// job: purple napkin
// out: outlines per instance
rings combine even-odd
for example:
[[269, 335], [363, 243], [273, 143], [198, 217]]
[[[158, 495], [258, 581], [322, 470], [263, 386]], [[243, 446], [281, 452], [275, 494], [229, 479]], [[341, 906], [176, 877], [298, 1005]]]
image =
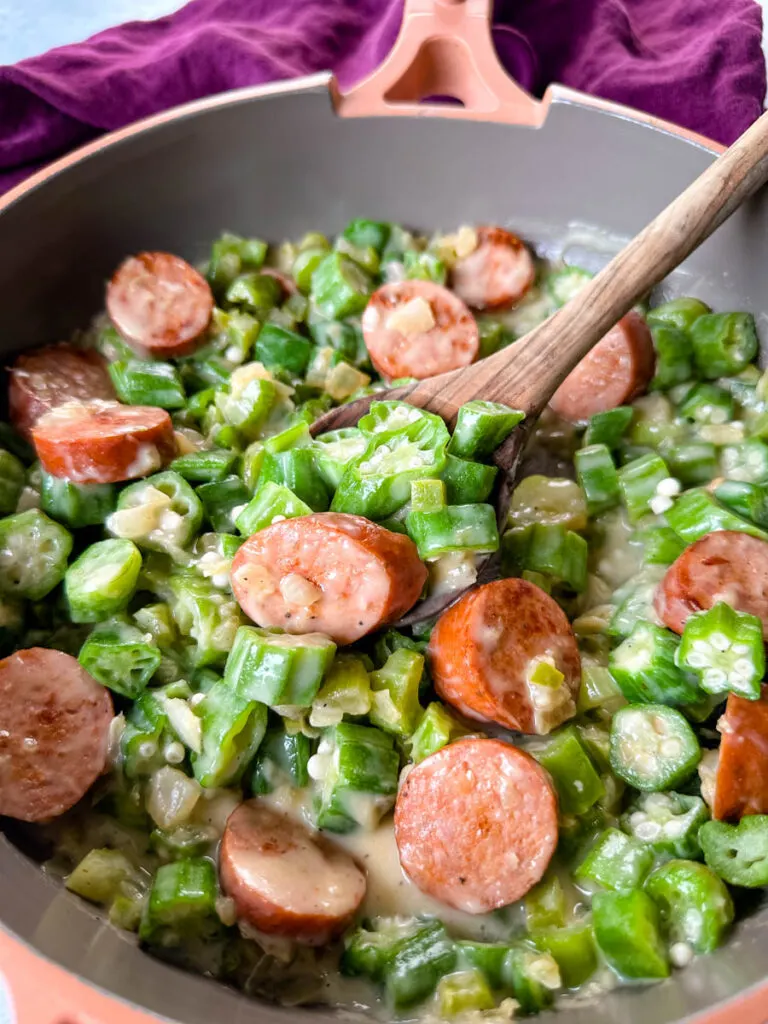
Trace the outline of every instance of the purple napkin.
[[[134, 22], [100, 33], [84, 43], [67, 46], [0, 70], [0, 192], [45, 163], [91, 138], [168, 107], [228, 89], [333, 69], [344, 87], [353, 84], [380, 63], [393, 45], [401, 20], [402, 0], [193, 0], [178, 12], [152, 22]], [[506, 68], [522, 85], [539, 95], [553, 81], [640, 108], [727, 144], [733, 140], [760, 114], [766, 86], [764, 57], [761, 51], [761, 10], [755, 0], [496, 0], [493, 41]]]

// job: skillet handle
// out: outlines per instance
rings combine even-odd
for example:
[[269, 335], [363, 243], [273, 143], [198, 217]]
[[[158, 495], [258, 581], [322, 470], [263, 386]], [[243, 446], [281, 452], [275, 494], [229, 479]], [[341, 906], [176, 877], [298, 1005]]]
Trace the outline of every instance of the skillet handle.
[[[491, 39], [491, 0], [405, 0], [402, 25], [393, 49], [380, 67], [344, 95], [333, 84], [334, 102], [340, 116], [422, 115], [490, 121], [540, 127], [546, 116], [549, 100], [538, 101], [509, 77], [500, 62]], [[422, 99], [428, 96], [449, 96], [462, 104], [423, 104]]]

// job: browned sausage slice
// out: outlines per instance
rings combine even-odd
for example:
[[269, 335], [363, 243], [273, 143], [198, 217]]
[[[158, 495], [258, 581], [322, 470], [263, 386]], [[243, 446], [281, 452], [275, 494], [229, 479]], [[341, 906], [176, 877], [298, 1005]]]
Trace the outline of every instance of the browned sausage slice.
[[106, 299], [107, 310], [114, 325], [123, 338], [143, 355], [165, 358], [189, 354], [202, 342], [213, 312], [214, 301], [210, 286], [197, 270], [181, 258], [164, 252], [143, 252], [125, 260], [116, 271], [108, 285]]
[[93, 680], [73, 656], [51, 649], [32, 648], [19, 651], [0, 661], [0, 814], [26, 821], [40, 821], [58, 816], [72, 807], [83, 797], [105, 768], [110, 727], [114, 714], [110, 692]]
[[444, 287], [419, 279], [385, 284], [373, 293], [362, 316], [363, 336], [372, 362], [379, 373], [390, 379], [409, 377], [422, 379], [468, 365], [477, 357], [479, 350], [479, 332], [475, 320], [463, 302]]
[[607, 411], [630, 401], [645, 390], [654, 374], [655, 356], [652, 338], [644, 319], [633, 310], [622, 318], [580, 362], [557, 390], [550, 402], [550, 407], [561, 417], [574, 422], [582, 421], [597, 413]]
[[524, 243], [515, 235], [499, 227], [486, 226], [477, 229], [478, 246], [473, 252], [459, 260], [453, 267], [451, 282], [453, 289], [459, 297], [471, 307], [479, 310], [504, 308], [520, 300], [529, 290], [535, 280], [535, 265], [530, 252]]
[[737, 821], [744, 815], [768, 814], [768, 686], [763, 686], [759, 701], [750, 701], [730, 693], [725, 712], [718, 724], [721, 737], [715, 783], [713, 817], [718, 820]]
[[448, 745], [410, 769], [398, 794], [395, 810], [395, 833], [402, 867], [419, 889], [450, 906], [473, 915], [483, 913], [508, 905], [524, 896], [542, 877], [554, 853], [558, 837], [556, 796], [549, 775], [529, 754], [499, 740], [484, 738], [464, 740]]
[[52, 475], [65, 478], [77, 483], [113, 483], [150, 475], [176, 457], [177, 447], [172, 423], [167, 411], [152, 407], [131, 406], [102, 402], [71, 402], [59, 407], [38, 420], [32, 432], [32, 438], [43, 469]]
[[[574, 714], [580, 682], [580, 659], [575, 638], [566, 616], [554, 600], [537, 586], [520, 579], [504, 579], [486, 584], [466, 594], [438, 619], [431, 636], [429, 648], [430, 667], [435, 687], [442, 698], [469, 718], [492, 721], [512, 729], [533, 734], [546, 733]], [[539, 685], [531, 678], [540, 662], [551, 665], [564, 675], [562, 684], [556, 687]]]
[[116, 396], [108, 373], [106, 361], [94, 350], [78, 348], [65, 342], [21, 354], [16, 360], [10, 372], [9, 397], [9, 410], [11, 422], [20, 433], [29, 438], [32, 427], [38, 419], [58, 406], [70, 401], [115, 400]]
[[267, 934], [282, 936], [310, 945], [323, 945], [344, 930], [363, 900], [366, 890], [366, 877], [349, 855], [319, 835], [312, 835], [305, 826], [256, 799], [240, 805], [228, 818], [220, 849], [220, 879], [224, 892], [234, 900], [238, 918]]
[[360, 516], [327, 512], [276, 522], [253, 535], [240, 547], [233, 561], [231, 576], [234, 595], [246, 614], [262, 627], [281, 627], [292, 634], [322, 632], [339, 644], [348, 644], [401, 617], [419, 598], [428, 574], [414, 543], [407, 537], [390, 531]]
[[709, 609], [719, 602], [726, 602], [739, 611], [751, 613], [762, 620], [764, 637], [768, 640], [768, 543], [749, 535], [733, 531], [717, 531], [703, 537], [688, 547], [668, 569], [656, 592], [655, 607], [658, 617], [670, 628], [681, 635], [690, 614]]

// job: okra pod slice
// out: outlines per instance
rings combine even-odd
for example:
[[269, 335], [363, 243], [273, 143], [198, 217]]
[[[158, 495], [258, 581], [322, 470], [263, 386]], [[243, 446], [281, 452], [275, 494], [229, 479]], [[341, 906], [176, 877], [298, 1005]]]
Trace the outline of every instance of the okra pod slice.
[[693, 614], [687, 619], [677, 655], [678, 664], [698, 677], [701, 688], [708, 694], [723, 694], [732, 692], [747, 699], [756, 700], [760, 697], [762, 681], [766, 666], [761, 619], [748, 613], [737, 611], [725, 602], [718, 602], [711, 609]]
[[380, 222], [362, 218], [350, 220], [343, 233], [343, 237], [357, 247], [371, 247], [381, 254], [387, 245], [392, 232], [392, 225], [386, 222]]
[[683, 715], [674, 708], [659, 704], [631, 704], [615, 713], [611, 723], [610, 755], [611, 767], [616, 775], [638, 790], [649, 792], [670, 789], [687, 780], [694, 772], [701, 758], [701, 750], [695, 733]]
[[690, 390], [679, 406], [679, 415], [694, 422], [698, 425], [721, 425], [730, 422], [733, 418], [735, 410], [732, 396], [724, 389], [714, 384], [706, 382], [697, 384]]
[[593, 924], [596, 941], [609, 966], [621, 976], [632, 979], [654, 979], [667, 977], [670, 972], [669, 962], [660, 931], [660, 917], [656, 905], [646, 893], [640, 890], [627, 892], [601, 892], [594, 895], [593, 902]]
[[293, 261], [291, 272], [294, 280], [302, 295], [308, 295], [311, 289], [311, 279], [314, 272], [327, 253], [327, 248], [319, 247], [306, 247], [298, 253]]
[[256, 795], [270, 793], [276, 786], [287, 784], [296, 789], [307, 786], [309, 782], [308, 765], [311, 753], [309, 738], [300, 732], [290, 734], [280, 725], [268, 729], [254, 760], [251, 775], [251, 790]]
[[684, 492], [666, 513], [667, 521], [674, 531], [689, 545], [709, 533], [719, 530], [727, 530], [747, 533], [763, 540], [768, 540], [768, 534], [753, 523], [720, 503], [715, 497], [706, 490], [696, 489]]
[[360, 419], [358, 426], [367, 437], [377, 439], [381, 445], [399, 435], [419, 444], [425, 450], [443, 448], [449, 443], [449, 435], [446, 425], [440, 417], [400, 401], [378, 401], [372, 403], [368, 413]]
[[424, 922], [416, 918], [399, 917], [377, 918], [371, 922], [371, 927], [359, 927], [346, 936], [340, 963], [340, 972], [346, 976], [364, 976], [375, 982], [383, 981], [385, 972], [398, 950], [412, 937], [424, 927]]
[[535, 932], [531, 937], [537, 948], [550, 954], [559, 967], [563, 988], [577, 988], [586, 982], [596, 971], [598, 964], [597, 952], [591, 920], [581, 920], [567, 927], [549, 928]]
[[419, 701], [419, 689], [424, 670], [424, 656], [414, 651], [401, 648], [392, 653], [382, 667], [370, 674], [372, 706], [369, 716], [371, 723], [386, 731], [402, 737], [410, 737], [415, 731], [423, 711]]
[[709, 442], [701, 441], [691, 441], [664, 446], [663, 455], [672, 476], [679, 480], [683, 487], [689, 487], [708, 483], [714, 477], [718, 475], [718, 451], [715, 445]]
[[574, 453], [574, 461], [578, 482], [585, 494], [589, 515], [596, 515], [618, 504], [621, 497], [618, 474], [609, 449], [605, 444], [585, 446]]
[[78, 659], [89, 674], [100, 683], [117, 693], [134, 700], [143, 692], [159, 667], [162, 657], [160, 649], [137, 628], [122, 620], [117, 619], [100, 624], [90, 635], [81, 648]]
[[554, 992], [563, 985], [558, 965], [551, 955], [527, 944], [520, 943], [510, 948], [503, 961], [502, 970], [503, 987], [513, 992], [523, 1014], [535, 1014], [552, 1005], [554, 998]]
[[582, 815], [604, 796], [605, 788], [603, 783], [579, 737], [577, 730], [572, 725], [556, 731], [544, 746], [531, 749], [533, 755], [552, 777], [559, 796], [561, 811], [566, 814]]
[[153, 829], [150, 835], [150, 847], [163, 861], [176, 861], [199, 857], [210, 851], [218, 839], [218, 833], [209, 826], [180, 825], [168, 830], [157, 828]]
[[727, 884], [748, 888], [756, 888], [768, 885], [768, 815], [746, 815], [736, 825], [718, 821], [711, 821], [704, 824], [699, 831], [699, 840], [707, 866]]
[[511, 528], [505, 532], [501, 542], [502, 556], [502, 571], [504, 575], [521, 575], [525, 572], [540, 573], [567, 591], [579, 594], [587, 585], [587, 544], [583, 537], [559, 524], [553, 523], [537, 523], [528, 526]]
[[413, 440], [404, 432], [394, 437], [383, 432], [371, 438], [364, 454], [350, 465], [342, 477], [331, 504], [331, 510], [363, 515], [374, 520], [381, 520], [398, 511], [409, 500], [413, 479], [438, 478], [444, 469], [446, 457], [443, 447], [434, 448], [433, 438], [429, 436], [424, 440]]
[[768, 527], [768, 486], [727, 480], [715, 487], [713, 492], [715, 499], [731, 511], [753, 523], [764, 530]]
[[344, 428], [321, 435], [314, 439], [315, 463], [317, 470], [330, 490], [335, 491], [339, 484], [348, 464], [363, 455], [369, 441], [359, 428]]
[[529, 933], [540, 929], [552, 927], [560, 927], [565, 924], [566, 912], [565, 895], [558, 875], [553, 872], [548, 872], [544, 879], [528, 892], [524, 899], [525, 921]]
[[463, 459], [482, 460], [490, 457], [515, 428], [526, 417], [524, 413], [501, 404], [480, 400], [471, 400], [460, 407], [452, 437], [447, 449], [450, 454]]
[[680, 297], [668, 301], [653, 308], [647, 313], [647, 320], [650, 326], [660, 325], [671, 326], [688, 332], [698, 318], [707, 314], [711, 313], [711, 309], [702, 301], [693, 297]]
[[77, 528], [102, 524], [114, 509], [116, 500], [116, 490], [113, 484], [94, 484], [86, 485], [76, 484], [62, 478], [55, 477], [42, 471], [41, 476], [41, 508], [47, 514], [70, 528]]
[[642, 546], [643, 561], [644, 565], [658, 565], [667, 566], [672, 564], [685, 549], [686, 545], [682, 540], [670, 527], [662, 526], [653, 526], [637, 530], [633, 535], [633, 540], [637, 540]]
[[237, 460], [237, 452], [227, 449], [214, 448], [189, 453], [181, 456], [173, 461], [170, 468], [190, 483], [204, 483], [217, 482], [222, 480], [231, 473]]
[[55, 522], [36, 508], [0, 519], [0, 593], [13, 598], [26, 598], [32, 601], [41, 601], [64, 579], [68, 558], [73, 546], [72, 536], [66, 528]]
[[763, 484], [768, 482], [768, 445], [759, 439], [753, 438], [735, 445], [728, 445], [723, 448], [721, 454], [721, 466], [723, 474], [730, 480], [756, 484]]
[[680, 328], [666, 324], [651, 325], [651, 329], [656, 355], [656, 369], [650, 387], [655, 390], [666, 390], [689, 380], [694, 376], [693, 353], [693, 344], [688, 334]]
[[359, 827], [372, 829], [383, 815], [393, 806], [397, 790], [400, 757], [394, 747], [394, 739], [378, 729], [349, 723], [342, 723], [326, 731], [315, 756], [309, 766], [309, 773], [319, 782], [316, 797], [316, 822], [319, 828], [344, 833]]
[[195, 570], [173, 572], [166, 582], [169, 603], [180, 634], [191, 641], [185, 648], [185, 655], [194, 668], [223, 664], [228, 653], [231, 649], [238, 629], [244, 622], [243, 615], [234, 599], [217, 588], [213, 580], [204, 578]]
[[631, 522], [635, 522], [653, 508], [653, 501], [660, 493], [659, 486], [671, 476], [664, 461], [658, 454], [648, 454], [627, 463], [618, 470], [618, 477], [622, 498]]
[[554, 271], [546, 277], [546, 289], [557, 307], [562, 307], [582, 289], [594, 277], [593, 273], [581, 267], [574, 265], [568, 265]]
[[425, 921], [414, 935], [404, 941], [398, 948], [387, 967], [384, 978], [386, 994], [391, 1005], [396, 1009], [404, 1009], [421, 1001], [433, 992], [441, 978], [452, 971], [456, 962], [456, 946], [440, 921]]
[[451, 505], [461, 505], [485, 502], [491, 494], [498, 471], [497, 467], [460, 459], [448, 453], [440, 478], [446, 488], [446, 502]]
[[312, 274], [310, 294], [313, 303], [321, 314], [330, 319], [340, 319], [361, 312], [365, 307], [372, 289], [372, 280], [359, 264], [340, 252], [332, 252], [324, 257]]
[[704, 954], [714, 952], [723, 942], [734, 919], [733, 902], [726, 887], [713, 871], [703, 864], [687, 860], [672, 860], [656, 869], [645, 882], [645, 890], [659, 908], [662, 928], [671, 944], [685, 943], [697, 953]]
[[144, 910], [139, 930], [139, 940], [150, 945], [165, 947], [178, 945], [190, 937], [203, 937], [218, 930], [218, 921], [215, 910], [218, 888], [215, 869], [212, 861], [201, 858], [191, 858], [163, 865], [158, 868]]
[[633, 418], [633, 409], [629, 406], [619, 406], [613, 409], [594, 414], [589, 420], [583, 439], [584, 446], [603, 444], [613, 451], [619, 446]]
[[438, 702], [432, 702], [428, 706], [411, 738], [410, 758], [415, 764], [436, 752], [449, 743], [467, 733], [466, 728], [447, 711], [443, 705]]
[[142, 563], [141, 555], [135, 544], [127, 540], [105, 540], [90, 545], [77, 560], [68, 567], [64, 580], [64, 590], [71, 620], [76, 623], [88, 623], [101, 621], [125, 608], [135, 591]]
[[310, 726], [322, 728], [339, 724], [346, 715], [357, 717], [368, 714], [371, 706], [371, 693], [369, 673], [362, 657], [347, 653], [337, 653], [312, 704], [309, 719]]
[[680, 641], [672, 632], [647, 622], [638, 622], [628, 637], [609, 656], [609, 666], [611, 673], [629, 702], [663, 703], [672, 706], [698, 702], [702, 695], [695, 677], [690, 673], [679, 667], [677, 658]]
[[177, 640], [177, 631], [170, 607], [165, 603], [156, 603], [145, 606], [134, 613], [133, 618], [137, 625], [143, 632], [151, 634], [155, 642], [161, 649], [169, 647]]
[[436, 1001], [441, 1018], [450, 1018], [467, 1013], [493, 1009], [495, 1002], [487, 981], [481, 971], [473, 969], [452, 973], [441, 978], [437, 986]]
[[7, 515], [16, 511], [18, 501], [26, 481], [26, 471], [22, 461], [9, 451], [0, 448], [0, 515]]
[[607, 708], [612, 711], [625, 702], [620, 689], [607, 667], [584, 660], [582, 664], [582, 675], [579, 696], [577, 702], [577, 712], [581, 713], [599, 708]]
[[266, 733], [267, 721], [267, 709], [265, 705], [243, 696], [235, 690], [227, 680], [220, 680], [212, 686], [195, 710], [201, 721], [201, 752], [192, 754], [192, 764], [195, 777], [203, 787], [210, 788], [222, 787], [238, 782], [255, 755]]
[[[406, 528], [409, 535], [416, 544], [420, 558], [425, 561], [434, 559], [453, 551], [470, 551], [480, 553], [489, 553], [498, 550], [499, 542], [495, 509], [487, 504], [451, 505], [432, 511], [411, 510], [406, 519]], [[430, 481], [437, 484], [441, 481]]]
[[268, 322], [261, 329], [256, 340], [255, 347], [256, 358], [270, 370], [284, 370], [293, 376], [304, 376], [314, 347], [311, 342], [294, 331]]
[[166, 362], [131, 359], [127, 361], [115, 361], [108, 365], [109, 374], [119, 399], [128, 405], [154, 406], [169, 410], [182, 409], [186, 403], [186, 394], [180, 377], [174, 366]]
[[[247, 440], [252, 440], [258, 436], [277, 397], [276, 385], [271, 381], [262, 377], [245, 377], [241, 380], [234, 373], [229, 381], [230, 391], [218, 391], [216, 397], [216, 408], [225, 422]], [[218, 442], [221, 447], [227, 447], [219, 437]]]
[[608, 828], [598, 839], [596, 844], [576, 869], [575, 878], [579, 883], [596, 884], [604, 888], [619, 891], [639, 888], [653, 866], [654, 856], [651, 849], [618, 829]]
[[229, 233], [224, 233], [212, 246], [207, 275], [209, 281], [216, 294], [221, 294], [242, 270], [257, 270], [262, 266], [268, 250], [267, 243], [259, 239], [248, 239]]
[[241, 695], [269, 706], [286, 706], [309, 707], [318, 693], [323, 677], [333, 660], [336, 646], [330, 638], [320, 633], [298, 635], [288, 634], [252, 626], [241, 626], [237, 632], [225, 667], [225, 681]]
[[434, 253], [427, 251], [421, 252], [409, 251], [404, 254], [403, 261], [406, 279], [417, 279], [431, 281], [444, 286], [447, 279], [447, 269], [444, 262]]
[[620, 819], [623, 830], [652, 849], [658, 859], [701, 859], [701, 849], [698, 839], [699, 828], [710, 818], [708, 807], [700, 797], [672, 792], [641, 793]]
[[196, 493], [201, 503], [205, 517], [216, 533], [236, 533], [235, 521], [249, 501], [251, 496], [244, 483], [238, 476], [230, 475], [220, 480], [202, 484], [196, 488]]
[[697, 370], [702, 377], [709, 379], [734, 375], [742, 370], [754, 359], [758, 349], [758, 341], [754, 319], [750, 313], [709, 313], [698, 317], [690, 327], [690, 335], [693, 345], [694, 358]]
[[300, 447], [274, 453], [266, 451], [259, 478], [259, 487], [271, 482], [288, 488], [303, 502], [314, 511], [325, 511], [329, 508], [330, 497], [327, 487], [318, 474], [315, 463], [315, 450], [309, 447]]
[[273, 308], [279, 304], [282, 294], [282, 285], [271, 275], [255, 272], [248, 272], [239, 275], [227, 288], [225, 297], [227, 303], [244, 307], [259, 318], [266, 316]]
[[278, 521], [310, 514], [313, 510], [288, 488], [270, 481], [262, 484], [252, 499], [238, 515], [234, 523], [242, 535], [247, 537]]
[[133, 541], [140, 547], [176, 555], [191, 542], [201, 527], [204, 509], [194, 490], [178, 473], [169, 470], [149, 477], [128, 486], [120, 493], [116, 510], [105, 523], [112, 536]]

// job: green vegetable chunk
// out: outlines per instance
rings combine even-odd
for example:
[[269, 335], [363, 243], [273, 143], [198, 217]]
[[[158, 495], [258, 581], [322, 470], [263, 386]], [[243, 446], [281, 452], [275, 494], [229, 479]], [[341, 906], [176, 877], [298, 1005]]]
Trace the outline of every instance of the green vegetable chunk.
[[460, 459], [448, 454], [440, 478], [446, 487], [446, 502], [451, 505], [460, 505], [486, 502], [491, 493], [498, 471], [497, 467]]
[[667, 521], [674, 531], [689, 545], [709, 533], [721, 530], [727, 530], [746, 533], [764, 540], [768, 540], [768, 533], [760, 529], [753, 523], [720, 504], [715, 497], [705, 490], [696, 489], [684, 492], [666, 513]]
[[585, 447], [604, 443], [611, 450], [617, 449], [633, 417], [633, 409], [629, 406], [619, 406], [613, 409], [594, 414], [589, 420], [583, 441]]
[[753, 315], [745, 313], [710, 313], [698, 317], [690, 327], [690, 331], [696, 367], [701, 376], [710, 379], [733, 375], [744, 369], [756, 356], [758, 349], [758, 340]]
[[237, 632], [225, 668], [225, 679], [230, 686], [247, 699], [260, 702], [271, 707], [288, 705], [309, 708], [318, 692], [324, 675], [333, 660], [337, 646], [327, 636], [318, 633], [299, 635], [288, 634], [252, 626], [241, 626]]
[[443, 924], [438, 921], [426, 921], [414, 935], [403, 942], [393, 955], [385, 976], [385, 989], [389, 1001], [395, 1009], [404, 1009], [421, 1001], [433, 992], [440, 979], [452, 970], [456, 962], [456, 949]]
[[113, 484], [103, 484], [81, 485], [48, 474], [43, 471], [41, 475], [41, 508], [48, 515], [71, 528], [77, 528], [95, 525], [102, 525], [107, 517], [114, 509], [116, 498], [116, 490]]
[[691, 379], [694, 374], [693, 359], [693, 347], [690, 337], [684, 330], [670, 325], [658, 324], [651, 327], [656, 356], [656, 371], [650, 386], [652, 390], [666, 390]]
[[141, 547], [176, 554], [189, 544], [199, 530], [202, 523], [203, 508], [193, 489], [177, 472], [166, 471], [129, 485], [120, 493], [116, 511], [107, 519], [106, 527], [116, 537], [131, 540]]
[[768, 885], [768, 815], [747, 815], [737, 824], [730, 824], [718, 821], [711, 821], [704, 824], [699, 831], [699, 839], [706, 863], [712, 871], [728, 884], [748, 888], [756, 888]]
[[649, 846], [660, 859], [700, 859], [702, 855], [698, 837], [699, 828], [709, 819], [709, 809], [700, 797], [672, 792], [641, 793], [630, 806], [621, 819], [622, 828], [630, 835]]
[[521, 943], [512, 947], [505, 957], [502, 966], [502, 976], [504, 987], [513, 992], [523, 1014], [535, 1014], [552, 1005], [555, 991], [562, 986], [562, 981], [557, 963], [550, 954]]
[[713, 492], [716, 500], [733, 512], [764, 530], [768, 529], [768, 485], [758, 485], [730, 480], [726, 480], [717, 486]]
[[195, 491], [202, 505], [206, 518], [217, 533], [236, 533], [235, 520], [243, 509], [249, 502], [251, 495], [239, 477], [231, 475], [220, 480], [202, 484]]
[[671, 788], [689, 778], [698, 765], [701, 755], [699, 743], [690, 725], [680, 712], [673, 708], [658, 704], [631, 704], [615, 713], [611, 723], [610, 744], [610, 763], [615, 774], [633, 787], [642, 791], [657, 791]]
[[310, 296], [321, 315], [331, 319], [339, 319], [361, 312], [365, 306], [372, 288], [372, 282], [367, 273], [354, 261], [347, 256], [335, 251], [324, 257], [312, 274]]
[[243, 536], [250, 536], [275, 522], [310, 514], [313, 510], [287, 487], [267, 481], [261, 485], [252, 499], [239, 514], [234, 522]]
[[266, 733], [267, 721], [267, 709], [265, 705], [246, 697], [235, 691], [226, 679], [214, 683], [196, 710], [201, 722], [201, 750], [191, 756], [195, 778], [206, 788], [227, 786], [238, 782], [253, 759]]
[[369, 718], [372, 723], [385, 731], [404, 737], [409, 737], [414, 733], [422, 715], [422, 710], [419, 700], [419, 689], [424, 669], [424, 656], [414, 651], [401, 648], [391, 654], [384, 665], [370, 675], [372, 704]]
[[738, 444], [726, 446], [722, 449], [721, 458], [721, 465], [724, 475], [730, 480], [759, 484], [768, 482], [768, 445], [759, 439], [750, 439]]
[[76, 623], [98, 622], [125, 608], [135, 591], [142, 563], [141, 555], [135, 544], [128, 540], [106, 540], [91, 544], [67, 570], [64, 579], [64, 588], [71, 620]]
[[710, 609], [693, 614], [687, 619], [677, 655], [678, 664], [698, 677], [701, 687], [706, 693], [717, 694], [732, 692], [747, 699], [756, 700], [760, 697], [762, 681], [766, 666], [761, 619], [753, 615], [735, 610], [724, 602], [719, 602]]
[[309, 784], [308, 764], [310, 756], [310, 740], [302, 733], [287, 733], [283, 727], [271, 727], [267, 731], [255, 758], [251, 779], [251, 791], [257, 795], [270, 793], [276, 786], [282, 783], [290, 785], [294, 788], [301, 788]]
[[542, 881], [529, 891], [524, 900], [524, 905], [526, 924], [529, 932], [551, 927], [560, 927], [565, 924], [566, 912], [565, 894], [559, 878], [555, 873], [549, 872]]
[[337, 488], [348, 464], [362, 455], [368, 444], [368, 439], [359, 428], [345, 428], [323, 434], [314, 439], [315, 463], [318, 471], [329, 489], [333, 491]]
[[437, 986], [437, 1005], [442, 1018], [449, 1018], [469, 1012], [493, 1009], [496, 1003], [483, 973], [475, 969], [450, 974], [442, 977]]
[[563, 306], [580, 291], [594, 276], [590, 271], [575, 265], [567, 265], [547, 275], [546, 288], [552, 299], [558, 307]]
[[7, 515], [15, 512], [20, 497], [26, 481], [26, 473], [23, 463], [15, 455], [8, 451], [0, 448], [0, 515]]
[[596, 844], [576, 870], [575, 877], [580, 882], [596, 883], [604, 888], [619, 891], [639, 888], [652, 866], [654, 858], [652, 850], [648, 847], [615, 828], [609, 828], [601, 835]]
[[527, 526], [515, 527], [506, 531], [501, 539], [503, 575], [522, 576], [526, 573], [537, 573], [547, 578], [551, 586], [555, 585], [570, 593], [579, 593], [586, 587], [588, 550], [585, 538], [557, 523], [536, 523]]
[[672, 475], [679, 480], [683, 487], [689, 487], [708, 483], [718, 472], [718, 450], [714, 444], [703, 441], [689, 441], [664, 447], [664, 458]]
[[124, 855], [115, 849], [91, 849], [77, 865], [66, 880], [66, 889], [94, 903], [105, 905], [110, 903], [118, 893], [122, 882], [131, 878], [134, 874], [133, 867]]
[[327, 759], [327, 767], [317, 795], [316, 806], [316, 822], [319, 828], [345, 833], [360, 827], [371, 830], [383, 815], [393, 806], [398, 784], [399, 756], [394, 747], [394, 739], [378, 729], [343, 722], [326, 732], [318, 750], [319, 757]]
[[177, 370], [170, 363], [155, 361], [151, 362], [137, 359], [131, 359], [127, 361], [118, 361], [110, 363], [108, 368], [110, 377], [120, 400], [129, 405], [155, 406], [168, 410], [182, 409], [186, 403], [186, 397], [183, 385]]
[[35, 508], [0, 519], [0, 594], [37, 601], [42, 600], [63, 580], [73, 540], [68, 530]]
[[668, 959], [660, 933], [660, 916], [655, 904], [647, 894], [639, 889], [628, 892], [601, 892], [594, 895], [593, 902], [593, 924], [596, 941], [609, 966], [619, 975], [631, 979], [651, 979], [668, 977], [670, 971]]
[[635, 522], [650, 510], [653, 499], [657, 496], [659, 486], [670, 476], [665, 462], [659, 455], [650, 453], [627, 463], [618, 470], [619, 485], [624, 503], [631, 522]]
[[77, 658], [89, 674], [100, 683], [117, 693], [134, 700], [143, 692], [159, 667], [162, 659], [161, 651], [153, 642], [147, 641], [145, 634], [135, 627], [119, 619], [101, 622], [87, 638]]
[[428, 706], [411, 738], [411, 759], [415, 764], [436, 752], [449, 743], [466, 734], [466, 728], [451, 715], [440, 702], [432, 702]]
[[629, 702], [663, 703], [672, 706], [694, 703], [701, 698], [701, 692], [693, 676], [678, 667], [677, 658], [680, 641], [673, 632], [643, 621], [636, 623], [631, 633], [610, 655], [609, 666], [611, 673]]
[[662, 927], [671, 943], [687, 943], [696, 953], [711, 953], [723, 943], [734, 917], [733, 903], [726, 887], [713, 871], [705, 865], [688, 860], [672, 860], [656, 869], [645, 882], [645, 890], [659, 907]]
[[211, 861], [199, 857], [163, 865], [157, 870], [142, 917], [139, 932], [140, 940], [149, 944], [164, 947], [182, 944], [182, 940], [194, 937], [202, 937], [218, 930], [218, 921], [215, 911], [215, 904], [218, 892], [215, 868]]
[[532, 934], [532, 940], [539, 949], [550, 954], [559, 967], [563, 988], [578, 988], [593, 975], [598, 965], [597, 952], [592, 924], [590, 920], [582, 920], [574, 924], [561, 928], [549, 928]]
[[479, 400], [472, 400], [461, 406], [458, 413], [456, 425], [447, 451], [456, 457], [467, 459], [480, 460], [490, 457], [515, 428], [524, 418], [525, 414], [502, 404]]
[[171, 470], [177, 473], [187, 481], [194, 483], [206, 483], [222, 481], [231, 472], [237, 459], [237, 454], [234, 450], [215, 448], [193, 452], [180, 456], [171, 463]]
[[545, 746], [531, 751], [539, 762], [551, 775], [558, 792], [561, 810], [566, 814], [582, 815], [604, 796], [605, 790], [603, 783], [579, 737], [577, 730], [572, 725], [564, 728], [553, 734]]
[[244, 618], [237, 604], [230, 594], [225, 594], [215, 586], [213, 580], [205, 579], [193, 570], [175, 572], [164, 581], [169, 591], [168, 598], [178, 630], [185, 641], [184, 652], [190, 663], [195, 668], [223, 664], [232, 647], [237, 630], [244, 623]]
[[[486, 503], [466, 505], [451, 505], [431, 511], [411, 510], [406, 519], [406, 528], [410, 537], [417, 545], [419, 556], [422, 560], [430, 560], [455, 551], [471, 551], [479, 553], [489, 553], [498, 550], [499, 542], [495, 509]], [[441, 481], [429, 481], [437, 484]]]
[[698, 318], [707, 314], [711, 313], [711, 309], [701, 300], [691, 297], [680, 297], [661, 304], [650, 310], [647, 315], [647, 320], [650, 326], [661, 325], [670, 326], [688, 332]]
[[585, 494], [589, 515], [596, 515], [618, 504], [620, 499], [619, 477], [609, 449], [605, 444], [586, 446], [575, 452], [574, 459], [578, 482]]

